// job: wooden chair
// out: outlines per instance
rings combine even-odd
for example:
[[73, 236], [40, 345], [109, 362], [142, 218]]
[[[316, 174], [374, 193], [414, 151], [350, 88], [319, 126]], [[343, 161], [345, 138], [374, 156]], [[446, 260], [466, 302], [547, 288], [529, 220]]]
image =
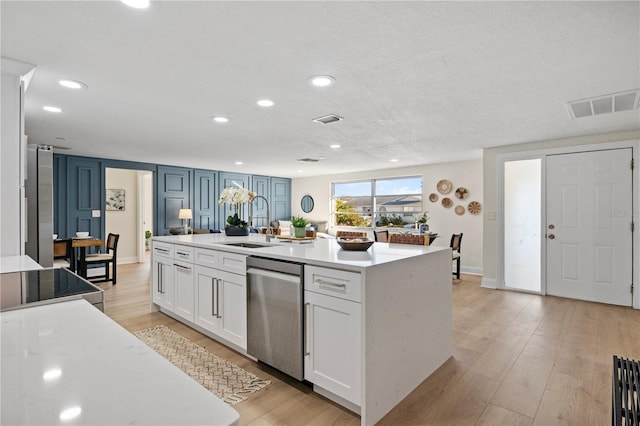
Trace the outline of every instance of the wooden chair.
[[460, 266], [461, 260], [460, 256], [461, 242], [463, 236], [463, 232], [459, 234], [453, 234], [451, 238], [450, 245], [452, 252], [452, 260], [456, 262], [456, 268], [455, 272], [451, 272], [457, 277], [455, 278], [460, 279]]
[[61, 239], [53, 242], [53, 267], [59, 267], [70, 268], [71, 263], [71, 259], [73, 255], [72, 243], [72, 239]]
[[[105, 268], [105, 274], [100, 276], [90, 277], [91, 280], [98, 278], [105, 278], [95, 282], [106, 282], [111, 281], [114, 286], [116, 284], [117, 276], [117, 246], [119, 238], [119, 234], [109, 233], [106, 243], [106, 253], [91, 254], [86, 256], [86, 264], [104, 264]], [[112, 266], [112, 275], [110, 275], [109, 268], [110, 263]]]
[[418, 245], [429, 246], [429, 235], [422, 235], [402, 234], [394, 233], [389, 235], [389, 243], [409, 244], [414, 245]]
[[378, 231], [374, 231], [374, 240], [377, 242], [388, 242], [389, 240], [389, 231], [387, 230], [382, 230]]
[[365, 238], [367, 237], [367, 233], [366, 232], [348, 231], [337, 231], [336, 233], [336, 237], [350, 237], [361, 238]]

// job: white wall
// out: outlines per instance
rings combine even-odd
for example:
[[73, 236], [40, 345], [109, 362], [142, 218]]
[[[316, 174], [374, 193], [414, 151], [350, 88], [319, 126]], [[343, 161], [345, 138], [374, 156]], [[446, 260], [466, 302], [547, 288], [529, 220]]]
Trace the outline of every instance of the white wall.
[[5, 58], [1, 58], [1, 110], [0, 177], [0, 256], [16, 256], [24, 253], [24, 240], [22, 233], [25, 218], [23, 206], [24, 176], [21, 176], [21, 169], [27, 167], [24, 162], [25, 146], [21, 143], [23, 130], [23, 117], [21, 113], [21, 77], [33, 70], [34, 66], [29, 64]]
[[105, 218], [106, 236], [110, 233], [119, 234], [120, 236], [118, 244], [118, 264], [125, 263], [132, 263], [137, 262], [137, 239], [140, 233], [144, 233], [144, 230], [138, 230], [137, 221], [138, 198], [137, 189], [137, 170], [132, 170], [122, 169], [106, 168], [105, 173], [106, 189], [125, 189], [125, 207], [124, 211], [117, 211], [105, 210]]
[[[640, 132], [634, 132], [626, 132], [561, 139], [489, 148], [483, 151], [484, 189], [484, 212], [483, 223], [484, 233], [483, 244], [484, 250], [483, 269], [483, 285], [494, 286], [497, 280], [498, 261], [497, 256], [497, 228], [495, 216], [491, 219], [487, 212], [496, 212], [498, 203], [497, 196], [498, 192], [496, 176], [497, 170], [497, 163], [496, 156], [502, 154], [558, 148], [619, 141], [640, 139]], [[638, 188], [634, 188], [634, 193], [638, 195]]]
[[143, 178], [144, 197], [142, 201], [143, 203], [143, 228], [144, 226], [143, 233], [148, 230], [153, 233], [154, 226], [153, 221], [153, 173], [149, 172], [138, 172], [143, 174], [142, 180]]
[[[479, 201], [483, 206], [483, 160], [468, 161], [445, 163], [335, 175], [292, 179], [292, 215], [301, 216], [310, 220], [321, 221], [329, 221], [330, 211], [331, 183], [335, 181], [344, 181], [360, 179], [412, 176], [423, 176], [423, 210], [429, 211], [429, 219], [430, 230], [441, 235], [433, 244], [437, 246], [449, 246], [451, 234], [464, 232], [462, 247], [462, 271], [470, 273], [482, 274], [483, 256], [483, 242], [482, 213], [475, 216], [467, 212], [459, 217], [454, 211], [455, 205], [466, 205], [472, 201]], [[442, 179], [448, 179], [453, 185], [454, 190], [446, 195], [454, 201], [453, 206], [446, 210], [440, 203], [443, 195], [439, 194], [439, 200], [435, 203], [429, 202], [428, 195], [433, 192], [437, 193], [436, 184]], [[300, 205], [301, 197], [308, 194], [314, 198], [314, 209], [309, 213], [303, 213]], [[457, 187], [464, 187], [469, 191], [466, 199], [461, 201], [456, 198], [454, 192]], [[335, 233], [335, 229], [330, 229], [329, 233]]]

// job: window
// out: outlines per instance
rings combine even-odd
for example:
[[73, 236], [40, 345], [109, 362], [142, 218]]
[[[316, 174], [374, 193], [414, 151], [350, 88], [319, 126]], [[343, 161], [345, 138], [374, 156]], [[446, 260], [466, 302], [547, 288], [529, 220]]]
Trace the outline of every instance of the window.
[[332, 187], [332, 219], [335, 226], [371, 227], [376, 226], [398, 226], [413, 225], [422, 214], [422, 177], [404, 177], [402, 178], [391, 178], [346, 182], [333, 182]]

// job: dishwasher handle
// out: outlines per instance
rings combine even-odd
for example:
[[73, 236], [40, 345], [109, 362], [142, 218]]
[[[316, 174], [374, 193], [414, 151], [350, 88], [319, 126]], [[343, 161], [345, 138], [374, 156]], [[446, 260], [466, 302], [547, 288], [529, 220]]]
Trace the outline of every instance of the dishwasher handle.
[[292, 275], [273, 271], [255, 268], [248, 268], [247, 275], [263, 276], [264, 277], [273, 278], [284, 281], [292, 283], [299, 284], [301, 276], [297, 275]]

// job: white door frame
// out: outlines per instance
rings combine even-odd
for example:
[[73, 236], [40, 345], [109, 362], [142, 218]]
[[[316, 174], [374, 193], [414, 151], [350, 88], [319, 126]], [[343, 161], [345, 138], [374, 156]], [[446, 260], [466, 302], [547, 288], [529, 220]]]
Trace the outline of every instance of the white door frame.
[[[633, 237], [633, 254], [632, 273], [634, 290], [633, 299], [633, 305], [634, 309], [640, 309], [640, 194], [640, 174], [637, 170], [640, 166], [640, 140], [627, 140], [623, 141], [609, 142], [544, 149], [532, 151], [525, 151], [496, 155], [497, 210], [496, 214], [497, 246], [497, 277], [496, 288], [518, 291], [504, 286], [504, 163], [509, 161], [542, 158], [542, 195], [541, 206], [542, 210], [541, 231], [545, 235], [546, 213], [546, 156], [553, 155], [613, 149], [626, 148], [632, 148], [632, 157], [636, 165], [632, 173], [632, 217], [636, 227]], [[546, 244], [541, 244], [541, 275], [542, 279], [541, 288], [541, 294], [546, 294]]]

